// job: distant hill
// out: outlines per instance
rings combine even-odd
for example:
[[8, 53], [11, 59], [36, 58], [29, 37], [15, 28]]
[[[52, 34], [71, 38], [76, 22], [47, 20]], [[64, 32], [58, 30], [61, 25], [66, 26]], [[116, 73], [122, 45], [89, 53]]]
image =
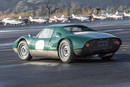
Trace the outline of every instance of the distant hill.
[[[16, 12], [22, 11], [26, 11], [32, 9], [34, 10], [38, 8], [43, 5], [44, 5], [44, 1], [47, 1], [45, 0], [0, 0], [0, 11], [13, 12], [18, 11]], [[130, 0], [71, 0], [72, 3], [77, 3], [81, 6], [85, 6], [83, 5], [94, 7], [99, 7], [103, 9], [107, 7], [116, 7], [114, 8], [121, 6], [121, 5], [124, 6], [128, 6], [126, 7], [130, 6]], [[54, 2], [53, 3], [53, 4], [60, 3], [64, 4], [65, 2], [66, 4], [66, 0], [49, 0]]]

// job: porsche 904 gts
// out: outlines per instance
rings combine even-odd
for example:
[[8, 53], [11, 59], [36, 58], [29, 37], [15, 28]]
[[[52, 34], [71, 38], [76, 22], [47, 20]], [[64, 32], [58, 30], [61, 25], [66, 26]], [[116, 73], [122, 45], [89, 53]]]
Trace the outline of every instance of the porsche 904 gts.
[[65, 63], [69, 63], [73, 60], [78, 57], [78, 58], [82, 57], [85, 58], [96, 55], [104, 59], [111, 59], [115, 53], [119, 48], [121, 44], [121, 39], [111, 34], [100, 32], [94, 30], [83, 25], [69, 24], [54, 24], [56, 25], [51, 25], [46, 27], [42, 30], [35, 36], [25, 35], [27, 36], [22, 36], [16, 40], [14, 45], [13, 48], [14, 50], [18, 55], [21, 60], [31, 60], [33, 56], [34, 57], [40, 57], [53, 58], [57, 58], [61, 59], [61, 61]]

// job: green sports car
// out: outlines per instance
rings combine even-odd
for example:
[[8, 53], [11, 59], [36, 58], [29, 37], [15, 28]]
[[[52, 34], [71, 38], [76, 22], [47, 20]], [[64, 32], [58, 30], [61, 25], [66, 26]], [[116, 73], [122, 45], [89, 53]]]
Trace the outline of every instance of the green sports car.
[[69, 63], [73, 60], [78, 57], [79, 58], [83, 57], [84, 58], [92, 56], [96, 56], [95, 55], [100, 57], [103, 59], [111, 59], [112, 57], [119, 48], [121, 44], [121, 40], [115, 36], [111, 34], [100, 32], [94, 30], [83, 25], [77, 24], [54, 24], [56, 25], [51, 25], [46, 27], [42, 30], [35, 36], [32, 36], [28, 35], [22, 36], [16, 40], [14, 45], [13, 48], [14, 50], [18, 55], [21, 60], [31, 60], [33, 56], [34, 57], [40, 57], [53, 58], [57, 58], [61, 59], [61, 61], [65, 63]]

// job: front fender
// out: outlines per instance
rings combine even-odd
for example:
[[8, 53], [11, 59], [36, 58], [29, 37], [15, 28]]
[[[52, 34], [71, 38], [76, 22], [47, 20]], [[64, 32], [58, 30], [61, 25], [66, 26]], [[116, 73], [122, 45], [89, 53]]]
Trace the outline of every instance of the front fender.
[[18, 38], [14, 43], [13, 48], [17, 48], [20, 41], [25, 40], [27, 43], [28, 45], [30, 42], [30, 37], [28, 36], [22, 36]]

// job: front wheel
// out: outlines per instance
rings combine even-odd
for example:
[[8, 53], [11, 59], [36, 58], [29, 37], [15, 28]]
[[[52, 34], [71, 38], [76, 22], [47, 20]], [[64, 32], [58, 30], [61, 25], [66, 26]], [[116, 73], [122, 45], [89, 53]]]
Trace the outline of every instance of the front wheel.
[[59, 57], [63, 63], [68, 63], [72, 62], [74, 55], [72, 47], [72, 44], [70, 43], [71, 42], [66, 39], [64, 39], [64, 41], [63, 39], [59, 45], [59, 47], [58, 51]]
[[24, 41], [20, 41], [20, 43], [18, 45], [18, 55], [21, 60], [31, 60], [32, 58], [32, 57], [29, 52], [27, 43], [25, 42], [27, 41], [22, 40]]

